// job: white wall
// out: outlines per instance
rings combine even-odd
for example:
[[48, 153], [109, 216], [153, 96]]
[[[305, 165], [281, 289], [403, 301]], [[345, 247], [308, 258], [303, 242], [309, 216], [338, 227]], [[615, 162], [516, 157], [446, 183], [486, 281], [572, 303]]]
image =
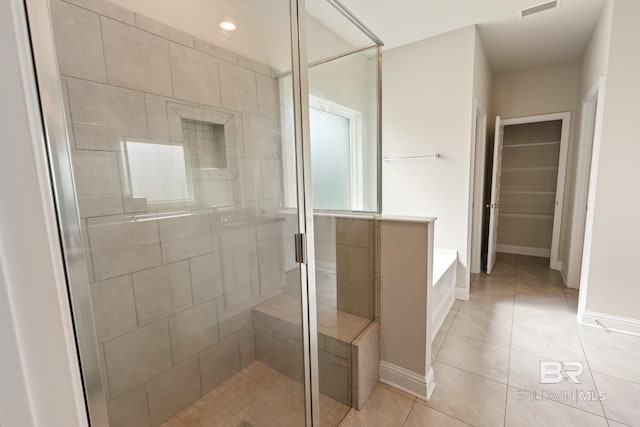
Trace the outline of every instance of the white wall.
[[0, 90], [0, 127], [3, 139], [0, 149], [0, 200], [4, 201], [0, 214], [0, 343], [0, 424], [4, 427], [52, 426], [86, 426], [86, 419], [65, 283], [61, 265], [60, 252], [39, 121], [37, 114], [28, 114], [37, 107], [25, 29], [22, 2], [14, 0], [0, 2], [0, 54], [4, 60]]
[[595, 174], [595, 194], [592, 202], [593, 210], [593, 223], [588, 225], [592, 238], [588, 248], [590, 255], [585, 261], [587, 290], [586, 299], [586, 310], [640, 321], [640, 283], [638, 276], [640, 229], [637, 224], [640, 217], [640, 171], [638, 164], [640, 149], [638, 126], [640, 90], [640, 51], [637, 44], [640, 39], [640, 27], [637, 22], [640, 17], [640, 3], [636, 0], [615, 0], [614, 5], [604, 104], [601, 141]]
[[[583, 117], [582, 105], [584, 99], [591, 89], [597, 84], [600, 77], [606, 75], [611, 37], [611, 31], [613, 11], [613, 2], [606, 3], [599, 20], [587, 46], [581, 62], [581, 73], [578, 103], [578, 115], [575, 121], [577, 129], [581, 129]], [[571, 233], [567, 250], [566, 269], [567, 286], [574, 288], [580, 288], [580, 278], [584, 231], [584, 218], [586, 203], [582, 203], [578, 193], [587, 191], [588, 180], [583, 176], [577, 176], [580, 167], [578, 163], [585, 150], [591, 150], [591, 144], [584, 145], [580, 139], [582, 135], [576, 134], [576, 149], [569, 153], [572, 164], [577, 166], [568, 171], [572, 188], [570, 192], [577, 198], [572, 206]]]
[[474, 67], [473, 77], [474, 75], [473, 92], [474, 96], [477, 97], [480, 103], [485, 109], [488, 112], [491, 107], [493, 83], [493, 74], [483, 44], [478, 32], [475, 38]]
[[383, 181], [383, 213], [438, 217], [435, 226], [435, 247], [458, 250], [458, 288], [466, 289], [469, 276], [467, 256], [470, 177], [471, 138], [474, 79], [474, 60], [476, 29], [472, 26], [383, 52], [383, 132], [383, 157], [441, 154], [441, 158], [406, 159], [395, 161], [383, 161], [382, 175]]

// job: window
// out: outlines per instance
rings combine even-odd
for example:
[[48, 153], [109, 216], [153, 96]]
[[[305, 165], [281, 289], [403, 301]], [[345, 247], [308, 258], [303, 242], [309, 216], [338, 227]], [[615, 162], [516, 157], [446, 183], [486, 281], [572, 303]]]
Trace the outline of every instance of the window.
[[[311, 95], [309, 115], [310, 119], [310, 134], [313, 198], [314, 208], [324, 210], [355, 211], [363, 210], [363, 181], [362, 124], [361, 113], [324, 99]], [[288, 178], [287, 185], [295, 185], [295, 157], [284, 154]], [[284, 192], [287, 196], [286, 206], [295, 206], [295, 188], [289, 188]]]

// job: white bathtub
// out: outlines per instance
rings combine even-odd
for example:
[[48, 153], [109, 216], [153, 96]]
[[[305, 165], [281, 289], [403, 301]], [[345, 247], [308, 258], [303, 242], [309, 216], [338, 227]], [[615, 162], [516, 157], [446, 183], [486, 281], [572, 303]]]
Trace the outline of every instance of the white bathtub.
[[431, 305], [433, 326], [432, 341], [436, 336], [455, 300], [456, 278], [456, 271], [457, 251], [447, 249], [435, 248], [433, 260], [433, 288], [431, 293], [432, 301]]

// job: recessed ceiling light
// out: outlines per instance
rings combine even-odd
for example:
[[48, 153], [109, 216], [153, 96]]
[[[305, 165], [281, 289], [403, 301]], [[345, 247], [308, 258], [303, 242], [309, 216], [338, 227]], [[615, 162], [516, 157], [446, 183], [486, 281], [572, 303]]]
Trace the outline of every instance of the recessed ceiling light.
[[236, 25], [234, 23], [227, 21], [222, 21], [224, 22], [220, 22], [219, 26], [224, 30], [228, 31], [232, 31], [236, 29]]

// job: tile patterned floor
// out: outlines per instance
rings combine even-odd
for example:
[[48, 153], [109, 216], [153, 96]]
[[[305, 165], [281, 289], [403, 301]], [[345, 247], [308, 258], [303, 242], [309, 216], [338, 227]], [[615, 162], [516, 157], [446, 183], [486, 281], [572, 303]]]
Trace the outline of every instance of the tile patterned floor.
[[[380, 383], [363, 408], [351, 421], [351, 426], [484, 426], [640, 426], [640, 338], [580, 325], [576, 323], [578, 292], [564, 287], [560, 274], [547, 268], [549, 259], [501, 254], [492, 276], [480, 275], [473, 278], [469, 302], [456, 301], [433, 344], [432, 351], [436, 381], [436, 388], [430, 401], [425, 402]], [[556, 385], [539, 384], [539, 365], [541, 361], [580, 361], [585, 365], [580, 384], [565, 382]], [[605, 392], [608, 398], [602, 401], [577, 398]]]
[[[294, 427], [304, 426], [304, 390], [302, 384], [280, 373], [259, 361], [255, 361], [244, 369], [229, 378], [220, 385], [164, 424], [163, 427]], [[321, 426], [337, 426], [348, 411], [348, 406], [321, 394]]]

